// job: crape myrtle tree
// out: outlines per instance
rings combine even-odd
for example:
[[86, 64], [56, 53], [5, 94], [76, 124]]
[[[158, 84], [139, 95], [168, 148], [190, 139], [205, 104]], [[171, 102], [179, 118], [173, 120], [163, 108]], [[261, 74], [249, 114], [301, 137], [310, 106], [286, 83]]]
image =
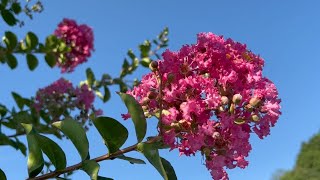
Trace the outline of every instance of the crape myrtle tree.
[[[45, 87], [40, 88], [31, 98], [23, 97], [16, 92], [12, 92], [13, 99], [16, 103], [16, 107], [8, 107], [4, 104], [0, 104], [0, 146], [11, 146], [27, 156], [28, 179], [64, 178], [76, 170], [83, 170], [93, 179], [112, 179], [99, 176], [99, 161], [121, 159], [134, 164], [146, 164], [138, 157], [127, 157], [126, 152], [136, 151], [142, 154], [164, 179], [177, 179], [174, 170], [169, 161], [159, 156], [159, 150], [169, 151], [177, 148], [181, 155], [190, 156], [199, 153], [204, 157], [206, 166], [214, 179], [229, 179], [225, 169], [244, 168], [248, 165], [247, 157], [252, 148], [249, 139], [251, 134], [255, 134], [262, 139], [270, 134], [270, 128], [276, 124], [280, 114], [280, 101], [276, 87], [270, 80], [262, 75], [264, 59], [247, 49], [246, 45], [211, 33], [199, 33], [195, 44], [185, 45], [179, 50], [174, 52], [167, 49], [159, 56], [159, 52], [168, 45], [168, 29], [166, 28], [152, 41], [147, 40], [140, 44], [138, 56], [130, 49], [118, 75], [103, 74], [100, 78], [95, 77], [94, 72], [89, 68], [85, 71], [87, 79], [76, 85], [66, 79], [61, 78]], [[5, 31], [0, 48], [0, 62], [13, 70], [19, 70], [16, 54], [24, 55], [30, 70], [36, 69], [40, 58], [44, 59], [48, 66], [62, 69], [60, 73], [72, 73], [77, 66], [88, 61], [94, 49], [94, 34], [89, 25], [78, 24], [75, 20], [64, 18], [51, 33], [42, 43], [34, 32], [28, 32], [22, 39], [16, 36], [14, 32]], [[119, 101], [122, 100], [128, 110], [122, 114], [124, 120], [131, 119], [135, 128], [136, 141], [130, 147], [122, 147], [128, 137], [128, 131], [119, 120], [104, 116], [102, 109], [95, 109], [94, 102], [96, 97], [106, 103], [110, 98], [109, 86], [119, 86]], [[13, 0], [2, 0], [0, 6], [2, 21], [10, 26], [23, 26], [20, 16], [24, 14], [32, 18], [34, 13], [41, 12], [43, 8], [41, 2], [21, 2]], [[107, 154], [96, 157], [90, 157], [89, 142], [85, 132], [91, 128], [96, 128], [108, 150]], [[81, 162], [67, 167], [66, 155], [58, 143], [46, 136], [53, 135], [59, 139], [72, 142], [81, 157]], [[132, 74], [139, 66], [150, 68], [150, 72], [142, 77], [141, 81], [135, 79], [132, 84], [125, 80], [128, 74]], [[153, 137], [145, 137], [148, 118], [157, 118], [158, 124]], [[14, 130], [16, 134], [6, 134], [5, 128]], [[5, 172], [0, 170], [0, 179], [6, 179]], [[21, 138], [27, 138], [27, 145], [22, 142]], [[49, 159], [44, 161], [44, 155]]]

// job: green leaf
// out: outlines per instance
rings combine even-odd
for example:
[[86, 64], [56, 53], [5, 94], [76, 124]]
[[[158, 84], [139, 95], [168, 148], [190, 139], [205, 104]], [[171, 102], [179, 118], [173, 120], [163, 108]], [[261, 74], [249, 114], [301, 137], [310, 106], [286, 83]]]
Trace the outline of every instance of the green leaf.
[[13, 14], [8, 10], [7, 9], [3, 9], [2, 11], [1, 9], [1, 15], [3, 19], [9, 26], [13, 26], [15, 25], [17, 21]]
[[77, 122], [74, 120], [70, 118], [66, 118], [65, 120], [56, 122], [52, 124], [55, 127], [61, 130], [72, 142], [75, 146], [79, 153], [82, 159], [82, 160], [86, 160], [89, 156], [89, 143], [87, 138], [86, 133], [82, 126]]
[[97, 180], [114, 180], [114, 179], [100, 176], [99, 175]]
[[143, 66], [148, 68], [150, 63], [151, 63], [151, 59], [149, 57], [145, 57], [141, 59], [140, 64]]
[[38, 38], [33, 32], [28, 32], [26, 36], [26, 44], [28, 49], [30, 50], [35, 49], [38, 44], [39, 43]]
[[170, 162], [165, 159], [161, 157], [160, 156], [162, 164], [165, 170], [168, 177], [168, 180], [177, 180], [177, 177], [175, 171]]
[[9, 137], [1, 133], [0, 134], [0, 145], [9, 145], [15, 148], [16, 150], [16, 145], [14, 141], [9, 138]]
[[18, 41], [16, 35], [10, 31], [6, 31], [5, 33], [5, 37], [4, 35], [3, 40], [6, 45], [7, 49], [11, 51], [15, 48], [16, 48]]
[[110, 99], [111, 95], [110, 90], [109, 92], [108, 86], [107, 88], [105, 85], [104, 90], [103, 102], [106, 102]]
[[32, 72], [38, 65], [38, 59], [32, 54], [27, 54], [26, 56], [27, 60], [28, 67]]
[[120, 74], [120, 78], [122, 78], [126, 76], [129, 72], [130, 65], [128, 61], [126, 60], [128, 59], [124, 59], [124, 61], [122, 65], [122, 69]]
[[114, 119], [109, 117], [99, 117], [92, 120], [95, 126], [104, 140], [105, 143], [109, 150], [109, 154], [115, 152], [124, 144], [128, 137], [128, 131], [121, 123]]
[[66, 157], [64, 152], [61, 148], [60, 146], [50, 139], [44, 136], [38, 134], [37, 139], [43, 152], [45, 153], [55, 167], [57, 171], [65, 168], [66, 166]]
[[3, 117], [7, 114], [8, 110], [4, 105], [0, 104], [0, 115]]
[[139, 48], [141, 52], [141, 58], [148, 57], [149, 57], [149, 53], [151, 49], [151, 45], [150, 41], [146, 40], [143, 44], [139, 45]]
[[46, 63], [50, 66], [48, 67], [52, 67], [51, 68], [55, 66], [56, 64], [56, 58], [54, 54], [52, 53], [47, 53], [45, 56]]
[[89, 87], [92, 87], [93, 83], [94, 85], [95, 80], [95, 76], [91, 68], [87, 68], [86, 71], [87, 80]]
[[0, 180], [7, 180], [5, 173], [1, 170], [3, 169], [0, 169]]
[[130, 114], [135, 127], [136, 134], [138, 142], [140, 142], [144, 139], [146, 132], [147, 125], [146, 118], [145, 118], [143, 110], [140, 104], [136, 101], [134, 97], [128, 94], [123, 93], [119, 92], [118, 94], [119, 94], [122, 100], [125, 104]]
[[17, 122], [18, 123], [24, 123], [33, 124], [37, 124], [37, 123], [33, 117], [26, 111], [21, 111], [17, 113], [15, 113], [11, 116], [13, 116], [13, 121]]
[[41, 150], [40, 145], [37, 140], [37, 136], [35, 132], [30, 124], [23, 124], [22, 122], [22, 125], [25, 129], [27, 136], [28, 146], [29, 152], [28, 156], [28, 160], [27, 165], [28, 163], [28, 169], [29, 177], [34, 177], [38, 175], [42, 170], [44, 165], [44, 161]]
[[54, 47], [55, 49], [58, 44], [58, 40], [59, 41], [57, 37], [55, 35], [51, 35], [46, 38], [45, 47], [46, 48], [50, 50], [53, 50]]
[[25, 105], [24, 98], [21, 97], [18, 93], [12, 92], [12, 95], [17, 105], [20, 109], [23, 109], [24, 103]]
[[7, 5], [9, 0], [1, 0], [1, 5], [4, 7], [8, 6]]
[[25, 145], [26, 144], [24, 144], [21, 142], [16, 138], [16, 143], [17, 149], [19, 149], [21, 153], [25, 156], [26, 156], [27, 149]]
[[[136, 62], [140, 61], [139, 60], [135, 55], [131, 49], [129, 50], [128, 50], [127, 54], [130, 58], [132, 62], [131, 62], [134, 67], [136, 64]], [[136, 68], [135, 66], [134, 69]]]
[[87, 160], [83, 162], [82, 169], [84, 171], [90, 176], [91, 180], [98, 180], [98, 174], [100, 166], [96, 161], [92, 160]]
[[12, 3], [11, 8], [15, 14], [19, 14], [20, 13], [22, 9], [20, 5], [21, 4], [17, 2], [13, 2], [15, 3]]
[[161, 159], [159, 155], [158, 149], [154, 148], [155, 147], [151, 144], [145, 143], [139, 143], [137, 146], [137, 150], [143, 154], [148, 160], [157, 170], [165, 180], [168, 180], [168, 177], [166, 172], [163, 166]]
[[18, 63], [18, 62], [15, 56], [11, 54], [6, 54], [6, 60], [8, 65], [11, 69], [15, 69], [17, 67]]
[[132, 164], [146, 164], [143, 160], [135, 158], [124, 156], [126, 155], [120, 155], [116, 157], [116, 158], [120, 159], [125, 160]]

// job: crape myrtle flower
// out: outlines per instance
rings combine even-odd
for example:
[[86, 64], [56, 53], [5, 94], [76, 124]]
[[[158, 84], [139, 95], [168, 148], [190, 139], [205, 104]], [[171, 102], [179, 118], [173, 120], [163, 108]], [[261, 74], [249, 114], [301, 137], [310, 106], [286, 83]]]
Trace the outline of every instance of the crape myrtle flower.
[[141, 105], [147, 117], [156, 116], [162, 121], [158, 127], [159, 133], [163, 138], [164, 142], [173, 149], [178, 149], [181, 155], [191, 156], [200, 151], [205, 158], [205, 164], [214, 179], [228, 179], [226, 168], [232, 169], [236, 167], [245, 168], [248, 164], [247, 158], [252, 148], [249, 140], [250, 134], [255, 133], [261, 139], [270, 134], [270, 127], [274, 126], [280, 116], [280, 101], [276, 87], [270, 80], [262, 75], [262, 69], [264, 65], [264, 60], [247, 49], [246, 45], [230, 39], [225, 39], [212, 33], [200, 33], [197, 37], [197, 43], [183, 46], [178, 52], [167, 50], [162, 54], [163, 60], [155, 61], [156, 66], [152, 66], [152, 72], [143, 77], [140, 84], [127, 93], [132, 95]]
[[56, 81], [50, 85], [44, 88], [39, 89], [36, 94], [34, 101], [34, 107], [37, 112], [43, 111], [49, 115], [53, 121], [63, 120], [63, 118], [73, 115], [75, 115], [77, 120], [84, 124], [88, 119], [90, 114], [97, 116], [102, 115], [102, 109], [95, 110], [93, 104], [95, 97], [94, 93], [89, 88], [85, 83], [79, 87], [73, 87], [72, 83], [64, 78], [60, 78], [60, 79]]
[[61, 73], [68, 73], [74, 71], [75, 67], [87, 61], [87, 59], [91, 56], [91, 52], [92, 52], [94, 48], [93, 44], [94, 38], [92, 29], [88, 26], [84, 24], [79, 25], [73, 20], [65, 18], [58, 26], [54, 33], [56, 36], [65, 42], [67, 46], [71, 48], [70, 52], [65, 53], [64, 58], [60, 58], [57, 60], [57, 64], [61, 69]]

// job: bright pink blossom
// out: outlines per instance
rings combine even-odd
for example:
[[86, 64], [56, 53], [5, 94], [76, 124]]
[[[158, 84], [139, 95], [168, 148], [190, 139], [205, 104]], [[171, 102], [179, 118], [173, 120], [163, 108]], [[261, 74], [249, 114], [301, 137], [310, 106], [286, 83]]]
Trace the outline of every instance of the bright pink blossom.
[[88, 26], [84, 24], [80, 25], [77, 24], [76, 21], [69, 19], [63, 19], [63, 20], [58, 26], [54, 33], [57, 37], [61, 39], [70, 47], [71, 47], [71, 51], [65, 54], [65, 58], [61, 59], [58, 59], [57, 64], [61, 69], [62, 74], [63, 73], [68, 72], [72, 72], [76, 66], [83, 63], [87, 61], [87, 57], [88, 59], [91, 55], [91, 51], [94, 49], [93, 44], [94, 38], [92, 29]]
[[[162, 109], [161, 124], [159, 132], [163, 137], [165, 143], [169, 145], [172, 149], [177, 148], [181, 154], [189, 156], [199, 151], [206, 157], [206, 165], [214, 179], [229, 179], [225, 168], [232, 169], [236, 167], [245, 168], [248, 164], [247, 158], [251, 149], [249, 139], [251, 133], [256, 133], [261, 139], [270, 134], [270, 127], [274, 126], [280, 116], [280, 101], [276, 87], [271, 81], [262, 75], [264, 60], [247, 49], [246, 45], [236, 42], [231, 39], [225, 39], [212, 33], [200, 33], [196, 44], [183, 46], [179, 51], [173, 52], [168, 50], [163, 53], [163, 60], [159, 60], [157, 70], [144, 76], [140, 84], [128, 93], [134, 96], [144, 108], [146, 114], [158, 117], [161, 108]], [[147, 98], [150, 92], [156, 92], [159, 96], [151, 99]]]

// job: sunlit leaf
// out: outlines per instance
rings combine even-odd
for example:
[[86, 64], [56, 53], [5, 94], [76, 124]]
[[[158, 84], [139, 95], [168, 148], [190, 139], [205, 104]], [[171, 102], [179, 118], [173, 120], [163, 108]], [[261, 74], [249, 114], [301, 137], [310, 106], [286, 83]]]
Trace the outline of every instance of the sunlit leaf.
[[37, 135], [30, 124], [22, 124], [22, 125], [25, 129], [27, 135], [28, 147], [29, 152], [28, 155], [28, 160], [27, 165], [28, 163], [28, 169], [29, 177], [34, 177], [38, 175], [42, 170], [44, 165], [44, 161], [41, 150], [40, 145], [37, 140]]
[[144, 143], [139, 143], [137, 146], [137, 150], [143, 154], [148, 160], [157, 170], [165, 180], [168, 180], [168, 177], [165, 168], [163, 166], [161, 159], [159, 155], [158, 149], [154, 148], [152, 144]]
[[35, 48], [36, 48], [36, 47], [38, 44], [39, 43], [38, 38], [33, 32], [28, 32], [26, 36], [26, 44], [28, 49], [31, 50]]
[[89, 143], [87, 138], [86, 133], [82, 126], [76, 121], [70, 118], [66, 118], [65, 120], [56, 122], [52, 124], [55, 127], [61, 130], [72, 142], [78, 151], [82, 159], [82, 160], [86, 160], [89, 156]]
[[93, 87], [91, 86], [93, 85], [95, 80], [95, 76], [91, 68], [87, 68], [86, 71], [87, 80], [89, 87]]
[[147, 125], [143, 110], [140, 104], [136, 101], [134, 97], [128, 94], [122, 93], [120, 92], [118, 93], [125, 104], [130, 114], [135, 127], [136, 134], [138, 142], [140, 142], [144, 139], [146, 132]]
[[50, 160], [53, 165], [55, 166], [56, 170], [60, 170], [65, 168], [66, 166], [66, 157], [64, 152], [61, 148], [60, 146], [50, 139], [44, 136], [38, 134], [37, 138], [43, 153], [45, 153]]
[[83, 162], [82, 169], [84, 171], [89, 175], [91, 180], [98, 180], [98, 174], [100, 166], [96, 161], [92, 160], [87, 160]]
[[112, 118], [108, 117], [99, 117], [95, 119], [93, 119], [93, 122], [95, 126], [104, 140], [105, 143], [108, 148], [110, 153], [117, 151], [124, 144], [128, 137], [128, 130], [120, 123], [116, 120]]

